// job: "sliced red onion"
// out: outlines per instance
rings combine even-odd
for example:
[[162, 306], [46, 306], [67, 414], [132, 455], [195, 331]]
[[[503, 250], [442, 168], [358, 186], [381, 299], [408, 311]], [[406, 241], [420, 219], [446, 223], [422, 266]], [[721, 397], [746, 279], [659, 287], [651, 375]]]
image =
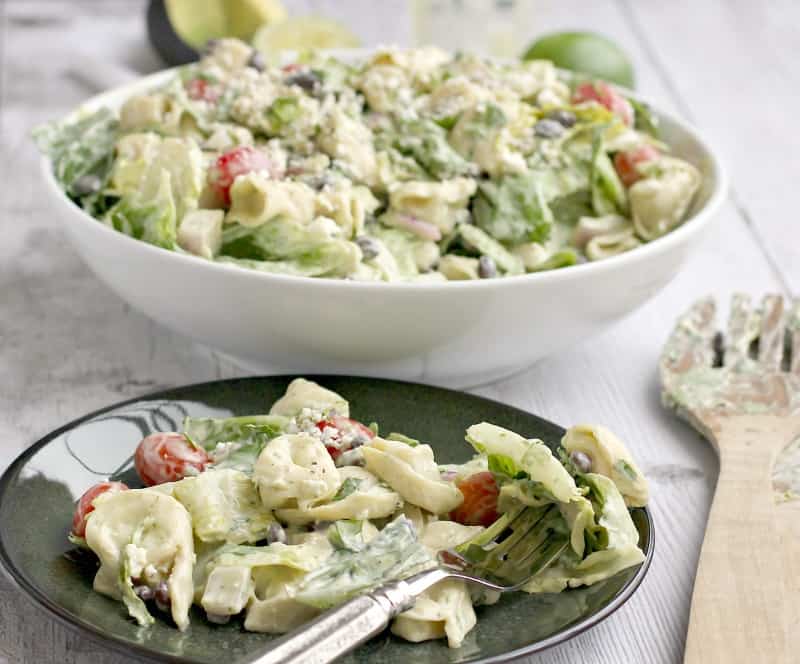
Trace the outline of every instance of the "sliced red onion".
[[441, 231], [433, 224], [416, 218], [410, 215], [402, 214], [398, 213], [393, 216], [394, 225], [404, 229], [424, 239], [438, 242], [442, 237]]

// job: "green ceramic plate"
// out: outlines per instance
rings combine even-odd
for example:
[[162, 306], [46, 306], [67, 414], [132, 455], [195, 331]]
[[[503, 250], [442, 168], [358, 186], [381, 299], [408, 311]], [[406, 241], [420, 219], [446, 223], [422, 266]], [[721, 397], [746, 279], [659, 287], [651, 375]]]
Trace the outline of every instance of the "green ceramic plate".
[[[23, 453], [0, 479], [0, 560], [21, 589], [62, 621], [122, 652], [168, 661], [212, 663], [246, 661], [268, 643], [270, 636], [245, 632], [237, 621], [221, 627], [207, 623], [200, 611], [193, 611], [191, 628], [183, 635], [164, 621], [143, 629], [127, 618], [122, 605], [92, 591], [93, 561], [76, 560], [66, 539], [75, 499], [90, 485], [107, 478], [119, 479], [133, 486], [141, 486], [132, 467], [132, 454], [141, 437], [153, 431], [177, 430], [186, 414], [198, 416], [262, 413], [282, 394], [291, 377], [262, 377], [212, 382], [169, 390], [113, 406], [81, 418], [48, 435]], [[595, 586], [549, 595], [510, 594], [494, 606], [478, 607], [478, 623], [459, 650], [449, 650], [442, 641], [411, 644], [384, 633], [342, 660], [353, 663], [438, 663], [502, 661], [539, 651], [569, 638], [599, 622], [624, 603], [642, 581], [653, 553], [652, 521], [646, 508], [632, 511], [647, 561]], [[314, 379], [349, 399], [354, 417], [364, 421], [378, 421], [384, 430], [397, 430], [432, 443], [439, 462], [458, 462], [469, 458], [471, 451], [463, 439], [465, 427], [485, 419], [556, 446], [563, 432], [561, 427], [518, 409], [470, 395], [429, 386], [364, 378], [321, 376]]]

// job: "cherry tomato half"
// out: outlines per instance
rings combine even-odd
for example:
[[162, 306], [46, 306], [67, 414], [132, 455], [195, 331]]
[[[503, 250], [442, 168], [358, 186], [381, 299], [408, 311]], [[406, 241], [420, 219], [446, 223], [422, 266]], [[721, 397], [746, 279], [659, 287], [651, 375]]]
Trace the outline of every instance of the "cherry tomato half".
[[158, 432], [145, 437], [139, 444], [135, 452], [134, 463], [136, 470], [144, 485], [151, 486], [180, 480], [189, 475], [196, 474], [203, 471], [210, 460], [206, 452], [190, 443], [183, 433], [167, 432]]
[[230, 188], [237, 177], [253, 171], [270, 170], [273, 162], [263, 152], [252, 146], [239, 146], [218, 157], [208, 170], [208, 181], [210, 186], [226, 205], [230, 205]]
[[[340, 432], [341, 435], [361, 436], [369, 440], [375, 437], [375, 433], [362, 423], [342, 416], [333, 416], [327, 420], [323, 420], [316, 423], [317, 428], [323, 431], [329, 428], [333, 428]], [[326, 449], [334, 460], [350, 447], [349, 445], [340, 447], [333, 445], [326, 445]]]
[[583, 83], [577, 87], [573, 96], [573, 102], [578, 103], [590, 101], [594, 101], [600, 104], [621, 118], [624, 123], [628, 126], [633, 126], [634, 120], [634, 110], [630, 103], [627, 99], [607, 84], [600, 81]]
[[91, 487], [81, 496], [77, 502], [72, 522], [72, 533], [80, 537], [85, 537], [86, 523], [87, 516], [95, 509], [93, 503], [96, 498], [100, 495], [107, 492], [111, 493], [128, 490], [128, 486], [120, 482], [102, 482]]
[[499, 490], [493, 475], [489, 470], [471, 475], [456, 484], [464, 497], [463, 502], [449, 514], [452, 520], [465, 525], [476, 525], [489, 526], [498, 518], [497, 505]]
[[629, 187], [637, 181], [641, 179], [642, 175], [639, 169], [639, 165], [658, 158], [660, 154], [658, 150], [652, 146], [648, 145], [644, 145], [632, 150], [617, 153], [614, 158], [614, 164], [617, 172], [621, 180], [626, 187]]

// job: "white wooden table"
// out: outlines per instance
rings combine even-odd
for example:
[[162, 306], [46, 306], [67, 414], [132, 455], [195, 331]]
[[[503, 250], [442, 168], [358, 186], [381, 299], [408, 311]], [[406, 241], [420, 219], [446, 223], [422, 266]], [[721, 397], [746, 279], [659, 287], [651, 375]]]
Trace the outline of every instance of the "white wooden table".
[[[708, 291], [726, 300], [732, 291], [799, 293], [800, 285], [800, 245], [795, 217], [800, 138], [795, 119], [800, 76], [797, 32], [800, 6], [792, 2], [755, 3], [748, 0], [694, 2], [543, 0], [526, 4], [528, 18], [519, 29], [534, 34], [552, 29], [585, 28], [604, 32], [623, 46], [635, 60], [639, 89], [663, 107], [693, 121], [721, 151], [730, 171], [733, 188], [713, 230], [680, 275], [653, 301], [611, 331], [508, 380], [475, 391], [567, 424], [589, 420], [606, 423], [627, 441], [652, 483], [652, 507], [657, 527], [657, 553], [647, 580], [626, 606], [597, 628], [530, 661], [550, 664], [679, 662], [684, 643], [693, 578], [718, 463], [699, 437], [660, 407], [655, 364], [673, 318], [697, 296]], [[27, 132], [40, 121], [57, 117], [94, 92], [73, 69], [88, 56], [149, 72], [161, 67], [145, 40], [142, 1], [49, 2], [44, 0], [0, 0], [0, 184], [0, 471], [26, 446], [62, 423], [104, 405], [168, 386], [231, 376], [242, 372], [212, 353], [160, 327], [129, 308], [88, 273], [41, 199], [37, 157]], [[121, 662], [125, 660], [58, 625], [0, 578], [0, 660], [45, 663]], [[408, 42], [412, 31], [406, 2], [289, 2], [298, 13], [318, 5], [350, 23], [366, 42]]]

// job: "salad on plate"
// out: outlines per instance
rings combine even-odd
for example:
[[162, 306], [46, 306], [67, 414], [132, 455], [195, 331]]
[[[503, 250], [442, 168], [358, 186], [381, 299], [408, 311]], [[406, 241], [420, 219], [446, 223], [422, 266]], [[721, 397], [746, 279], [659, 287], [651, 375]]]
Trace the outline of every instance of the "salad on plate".
[[[298, 377], [266, 414], [218, 419], [187, 417], [181, 431], [148, 434], [135, 449], [134, 464], [144, 489], [110, 481], [90, 487], [77, 502], [69, 538], [77, 546], [95, 553], [99, 561], [93, 589], [124, 603], [129, 615], [144, 627], [167, 615], [182, 632], [189, 627], [191, 605], [197, 604], [211, 623], [224, 623], [240, 615], [246, 630], [275, 634], [287, 632], [353, 596], [435, 566], [439, 552], [462, 550], [521, 510], [550, 506], [549, 535], [570, 542], [561, 555], [523, 587], [528, 593], [556, 593], [601, 581], [645, 560], [628, 508], [647, 504], [648, 484], [620, 439], [602, 426], [574, 426], [565, 433], [557, 456], [545, 444], [487, 422], [476, 423], [465, 432], [475, 456], [460, 464], [437, 464], [431, 445], [398, 432], [382, 433], [377, 424], [367, 425], [350, 418], [349, 404], [341, 395]], [[449, 578], [429, 589], [390, 625], [393, 634], [413, 642], [443, 638], [455, 649], [477, 622], [473, 605], [494, 603], [498, 596]]]
[[64, 192], [86, 212], [117, 231], [162, 248], [267, 273], [368, 281], [434, 282], [497, 278], [559, 268], [620, 254], [661, 236], [683, 223], [702, 180], [696, 166], [672, 155], [660, 138], [656, 118], [644, 104], [604, 82], [584, 79], [562, 72], [546, 60], [501, 62], [430, 47], [407, 50], [384, 48], [367, 55], [344, 59], [320, 53], [302, 54], [286, 66], [268, 65], [262, 55], [241, 41], [224, 39], [213, 42], [199, 62], [176, 69], [167, 83], [129, 97], [119, 109], [101, 108], [37, 128], [34, 135]]

